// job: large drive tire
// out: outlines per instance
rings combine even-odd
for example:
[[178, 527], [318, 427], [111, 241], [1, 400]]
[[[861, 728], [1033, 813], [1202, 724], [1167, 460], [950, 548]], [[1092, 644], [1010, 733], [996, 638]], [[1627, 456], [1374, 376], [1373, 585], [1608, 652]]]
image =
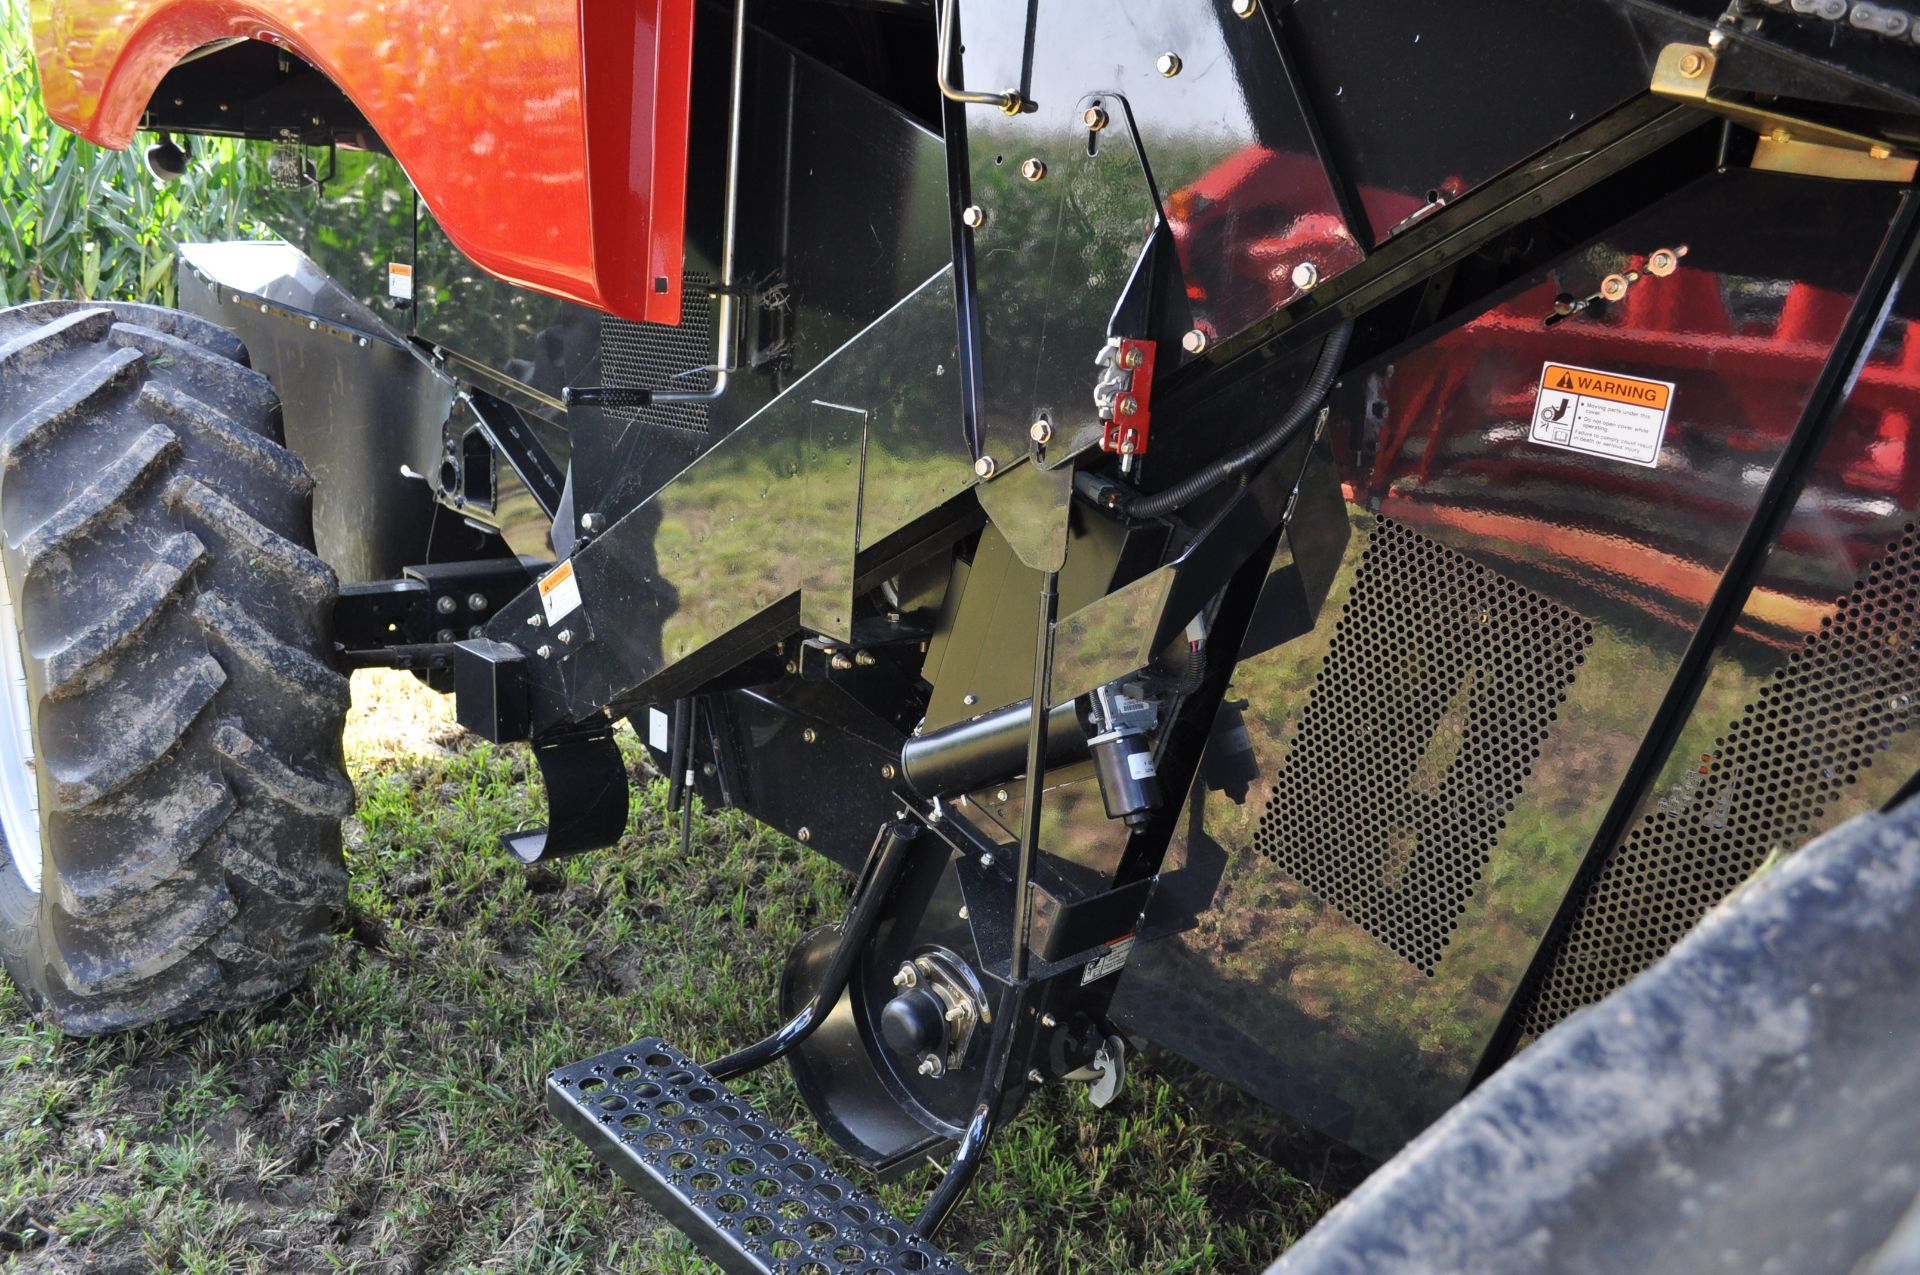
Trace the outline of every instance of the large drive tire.
[[336, 577], [312, 552], [310, 476], [281, 443], [277, 396], [230, 333], [194, 317], [146, 306], [45, 303], [0, 311], [0, 594], [0, 834], [0, 958], [32, 1006], [69, 1033], [96, 1034], [266, 999], [296, 984], [325, 949], [346, 890], [339, 822], [354, 806], [341, 755], [348, 682], [327, 660]]

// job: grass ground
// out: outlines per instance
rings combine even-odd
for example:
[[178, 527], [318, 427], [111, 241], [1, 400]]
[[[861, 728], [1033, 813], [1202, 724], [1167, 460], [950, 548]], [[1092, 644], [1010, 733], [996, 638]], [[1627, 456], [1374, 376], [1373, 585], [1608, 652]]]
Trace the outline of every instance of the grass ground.
[[[498, 832], [538, 820], [538, 776], [523, 748], [495, 748], [458, 731], [441, 703], [404, 674], [357, 674], [347, 750], [362, 802], [347, 831], [353, 893], [339, 942], [302, 990], [265, 1009], [99, 1040], [68, 1039], [27, 1019], [21, 998], [0, 978], [0, 1268], [24, 1272], [537, 1271], [710, 1272], [711, 1268], [545, 1115], [539, 1096], [547, 1069], [647, 1033], [707, 1056], [766, 1031], [782, 957], [807, 928], [838, 916], [846, 887], [820, 857], [734, 813], [700, 819], [694, 856], [683, 860], [664, 814], [664, 782], [644, 778], [620, 848], [526, 871], [493, 848]], [[943, 1239], [975, 1272], [1257, 1271], [1326, 1206], [1326, 1198], [1201, 1122], [1162, 1078], [1139, 1072], [1118, 1105], [1097, 1113], [1066, 1091], [1044, 1095], [998, 1138], [992, 1163]], [[818, 1148], [825, 1141], [804, 1118], [782, 1068], [739, 1086]], [[923, 1174], [884, 1191], [891, 1206], [908, 1212], [932, 1180]]]

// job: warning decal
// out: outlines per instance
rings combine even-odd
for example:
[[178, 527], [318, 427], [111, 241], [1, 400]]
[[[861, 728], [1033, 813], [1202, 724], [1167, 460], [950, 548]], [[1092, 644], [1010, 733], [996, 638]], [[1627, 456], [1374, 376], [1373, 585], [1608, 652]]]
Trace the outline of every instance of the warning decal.
[[388, 274], [389, 296], [394, 299], [411, 301], [414, 297], [414, 268], [411, 264], [399, 263], [388, 263]]
[[580, 607], [582, 596], [572, 562], [565, 562], [538, 582], [538, 590], [547, 623], [553, 624]]
[[1649, 467], [1656, 465], [1670, 412], [1674, 387], [1671, 383], [1549, 362], [1543, 367], [1530, 435], [1532, 442]]

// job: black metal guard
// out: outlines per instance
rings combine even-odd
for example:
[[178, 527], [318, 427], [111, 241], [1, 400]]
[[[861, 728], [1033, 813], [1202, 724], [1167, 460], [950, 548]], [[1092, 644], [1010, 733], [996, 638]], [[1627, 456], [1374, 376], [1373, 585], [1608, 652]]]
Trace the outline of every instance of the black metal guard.
[[650, 1038], [552, 1072], [547, 1081], [547, 1101], [553, 1114], [724, 1271], [739, 1275], [903, 1275], [912, 1272], [963, 1273], [958, 1262], [917, 1236], [873, 1200], [684, 1055], [658, 1039]]
[[545, 859], [615, 845], [626, 828], [630, 784], [609, 721], [595, 723], [533, 740], [534, 754], [541, 769], [547, 796], [549, 825], [501, 835], [501, 846], [522, 863], [529, 864]]
[[809, 1037], [829, 1015], [848, 986], [858, 960], [882, 916], [894, 884], [920, 832], [919, 825], [902, 819], [884, 824], [878, 834], [833, 955], [812, 1001], [776, 1032], [707, 1066], [705, 1071], [722, 1082], [778, 1060]]

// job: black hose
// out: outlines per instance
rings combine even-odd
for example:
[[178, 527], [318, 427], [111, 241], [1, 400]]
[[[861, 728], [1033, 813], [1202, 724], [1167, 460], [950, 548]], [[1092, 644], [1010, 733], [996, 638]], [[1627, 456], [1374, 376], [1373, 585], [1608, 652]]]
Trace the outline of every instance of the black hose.
[[1281, 419], [1274, 426], [1243, 448], [1215, 461], [1179, 483], [1155, 495], [1112, 498], [1110, 490], [1106, 504], [1131, 518], [1154, 518], [1179, 508], [1231, 477], [1271, 458], [1303, 428], [1320, 408], [1340, 370], [1354, 330], [1354, 322], [1348, 319], [1327, 336], [1309, 379]]

